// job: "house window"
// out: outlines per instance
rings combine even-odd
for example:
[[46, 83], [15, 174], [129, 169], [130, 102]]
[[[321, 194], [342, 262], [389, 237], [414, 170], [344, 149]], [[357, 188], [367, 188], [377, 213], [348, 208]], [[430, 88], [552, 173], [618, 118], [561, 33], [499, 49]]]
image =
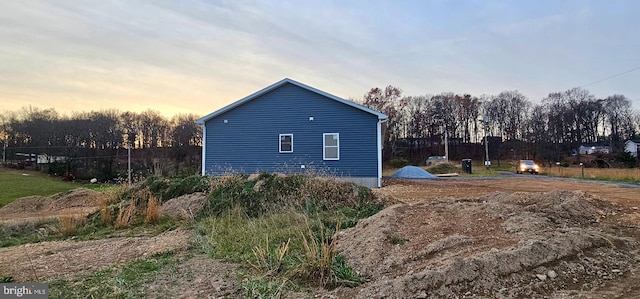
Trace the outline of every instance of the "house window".
[[280, 134], [279, 137], [279, 152], [282, 153], [292, 153], [293, 151], [293, 134]]
[[323, 160], [339, 160], [339, 133], [323, 133]]

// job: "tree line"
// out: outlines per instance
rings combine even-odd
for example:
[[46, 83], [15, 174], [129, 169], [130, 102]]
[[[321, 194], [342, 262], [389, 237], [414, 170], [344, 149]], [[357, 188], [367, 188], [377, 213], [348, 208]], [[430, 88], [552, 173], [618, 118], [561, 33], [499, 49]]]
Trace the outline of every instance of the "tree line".
[[[449, 146], [451, 159], [470, 158], [484, 160], [485, 146], [489, 149], [491, 160], [526, 158], [551, 162], [560, 161], [563, 157], [575, 154], [580, 145], [609, 145], [612, 152], [622, 152], [626, 139], [640, 139], [640, 112], [632, 110], [631, 101], [623, 95], [613, 95], [599, 99], [585, 89], [575, 88], [560, 92], [552, 92], [540, 102], [535, 104], [519, 91], [503, 91], [496, 95], [474, 95], [448, 92], [433, 95], [403, 96], [401, 89], [390, 85], [385, 88], [372, 88], [362, 98], [352, 100], [388, 115], [384, 135], [384, 159], [388, 160], [399, 157], [408, 159], [415, 164], [423, 163], [428, 155], [444, 155], [445, 138]], [[85, 177], [96, 177], [105, 180], [126, 175], [128, 149], [132, 149], [133, 170], [143, 176], [150, 174], [168, 174], [173, 175], [197, 173], [201, 164], [202, 128], [194, 122], [199, 117], [193, 114], [179, 114], [167, 119], [157, 111], [149, 110], [140, 113], [111, 110], [80, 112], [64, 115], [51, 108], [25, 107], [18, 111], [5, 111], [0, 114], [0, 144], [3, 150], [3, 161], [13, 164], [28, 161], [24, 155], [43, 154], [67, 158], [50, 166], [48, 172], [73, 171]]]
[[540, 103], [534, 104], [522, 92], [507, 90], [495, 95], [474, 96], [449, 92], [434, 95], [412, 96], [403, 96], [400, 88], [389, 85], [385, 88], [374, 88], [355, 101], [388, 115], [384, 145], [384, 156], [388, 159], [399, 157], [407, 158], [416, 164], [429, 155], [443, 155], [445, 134], [449, 144], [454, 150], [453, 157], [483, 159], [484, 151], [482, 145], [486, 139], [491, 147], [492, 159], [508, 158], [517, 159], [525, 158], [558, 162], [564, 156], [580, 154], [576, 150], [582, 145], [609, 145], [612, 152], [623, 153], [625, 140], [639, 138], [640, 126], [640, 112], [632, 110], [631, 101], [623, 95], [613, 95], [603, 98], [596, 97], [584, 88], [573, 88], [565, 91], [549, 93]]
[[[70, 115], [62, 115], [52, 108], [44, 109], [29, 106], [17, 111], [6, 111], [0, 115], [0, 135], [3, 152], [3, 160], [15, 166], [33, 161], [23, 158], [32, 154], [65, 157], [56, 163], [70, 171], [85, 172], [87, 176], [96, 176], [104, 180], [123, 174], [124, 160], [129, 160], [128, 149], [133, 149], [134, 166], [140, 174], [159, 173], [168, 171], [179, 172], [181, 168], [195, 173], [200, 164], [199, 159], [202, 137], [201, 128], [194, 122], [198, 117], [193, 114], [179, 114], [167, 119], [157, 111], [149, 110], [140, 113], [111, 110], [84, 112], [77, 112]], [[56, 172], [63, 171], [56, 168]]]

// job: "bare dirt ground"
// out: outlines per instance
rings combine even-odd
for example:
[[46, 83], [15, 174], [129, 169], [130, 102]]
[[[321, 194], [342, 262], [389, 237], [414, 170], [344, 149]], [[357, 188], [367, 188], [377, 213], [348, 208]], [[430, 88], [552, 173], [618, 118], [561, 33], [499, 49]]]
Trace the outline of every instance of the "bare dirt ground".
[[[349, 264], [367, 278], [367, 282], [358, 287], [316, 292], [311, 296], [327, 298], [507, 298], [640, 298], [640, 258], [640, 188], [631, 188], [615, 184], [556, 179], [530, 175], [511, 175], [498, 178], [450, 178], [434, 180], [385, 180], [385, 186], [374, 192], [395, 204], [352, 228], [343, 231], [339, 240], [339, 248]], [[127, 262], [155, 252], [174, 251], [179, 253], [187, 247], [190, 231], [176, 230], [153, 237], [118, 238], [81, 242], [67, 241], [30, 244], [0, 249], [0, 276], [12, 276], [18, 281], [48, 280], [93, 271]], [[178, 271], [152, 285], [145, 286], [150, 298], [167, 295], [173, 286], [192, 291], [178, 295], [185, 298], [240, 296], [240, 289], [232, 273], [236, 266], [221, 263], [204, 256], [195, 255], [180, 265]], [[39, 206], [47, 208], [29, 210], [36, 202], [25, 205], [17, 201], [14, 206], [8, 205], [0, 209], [0, 220], [8, 220], [7, 214], [15, 215], [22, 208], [26, 214], [35, 213], [43, 217], [47, 215], [45, 209], [54, 212], [65, 208], [58, 204], [55, 209], [45, 198]], [[174, 201], [166, 207], [178, 213], [192, 212]], [[194, 197], [185, 197], [186, 207], [199, 208]]]
[[640, 255], [639, 250], [640, 231], [638, 210], [640, 189], [623, 187], [619, 185], [556, 179], [534, 176], [511, 176], [488, 179], [386, 180], [386, 186], [376, 192], [399, 202], [368, 219], [362, 221], [354, 228], [344, 231], [339, 243], [339, 248], [353, 267], [371, 280], [358, 288], [337, 290], [330, 294], [340, 298], [461, 298], [468, 297], [503, 298], [640, 298], [640, 288], [636, 283], [640, 276]]

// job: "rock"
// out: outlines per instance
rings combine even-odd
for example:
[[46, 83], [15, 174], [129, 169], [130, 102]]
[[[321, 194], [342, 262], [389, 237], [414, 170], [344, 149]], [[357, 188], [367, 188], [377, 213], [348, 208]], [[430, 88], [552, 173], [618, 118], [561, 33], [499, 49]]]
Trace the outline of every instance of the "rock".
[[550, 270], [547, 272], [547, 276], [551, 279], [553, 279], [557, 277], [558, 276], [557, 272], [553, 271], [555, 270]]
[[536, 276], [539, 280], [544, 281], [547, 279], [547, 275], [543, 274], [536, 274]]
[[97, 178], [92, 178], [90, 181], [91, 184], [94, 184], [98, 182]]

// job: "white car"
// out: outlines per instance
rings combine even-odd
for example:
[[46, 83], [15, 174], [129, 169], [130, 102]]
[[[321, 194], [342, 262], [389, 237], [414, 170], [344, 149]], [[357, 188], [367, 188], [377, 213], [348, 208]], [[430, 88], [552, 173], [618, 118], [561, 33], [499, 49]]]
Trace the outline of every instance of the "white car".
[[532, 160], [520, 160], [519, 164], [516, 168], [516, 173], [523, 173], [528, 172], [534, 174], [538, 174], [539, 172], [539, 166]]

